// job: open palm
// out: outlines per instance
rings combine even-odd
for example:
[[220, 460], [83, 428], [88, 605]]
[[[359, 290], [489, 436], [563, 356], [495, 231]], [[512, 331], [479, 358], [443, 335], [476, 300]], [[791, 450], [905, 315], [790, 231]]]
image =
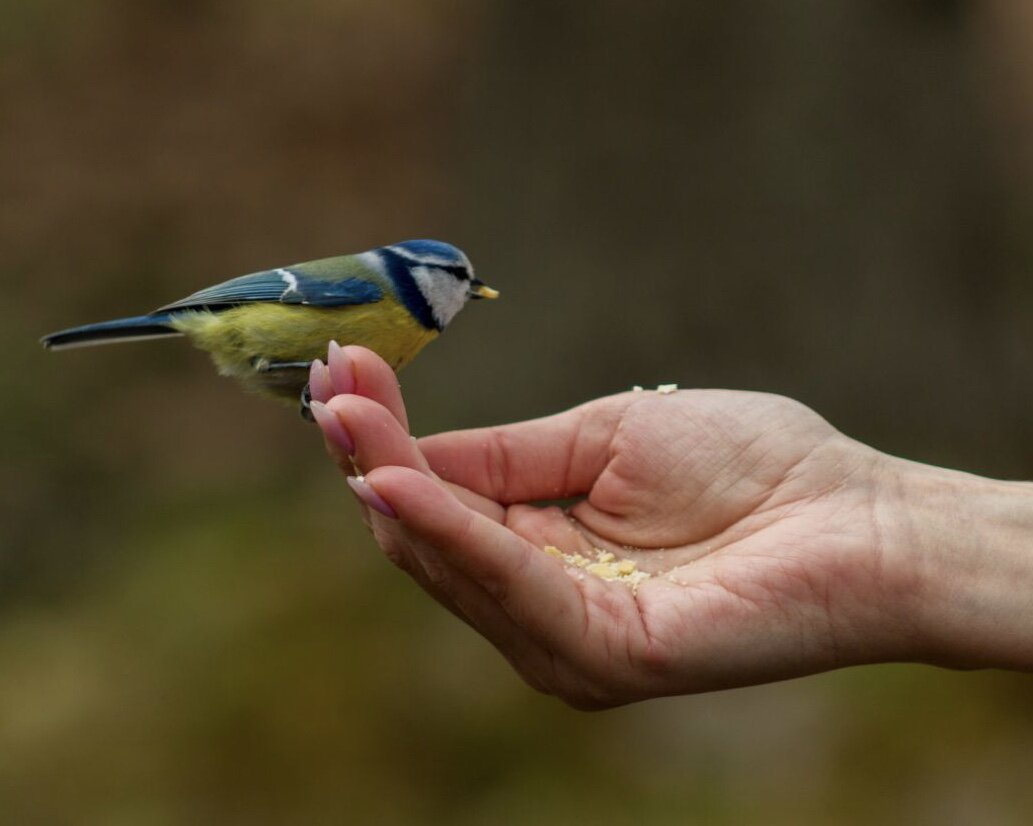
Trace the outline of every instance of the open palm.
[[[434, 435], [415, 442], [409, 437], [401, 394], [391, 370], [368, 350], [347, 347], [313, 370], [313, 396], [327, 403], [346, 433], [346, 452], [328, 431], [328, 443], [346, 471], [354, 464], [367, 474], [356, 490], [396, 519], [368, 509], [365, 516], [381, 548], [435, 597], [492, 641], [530, 683], [579, 707], [603, 707], [661, 694], [706, 690], [811, 673], [846, 664], [894, 657], [900, 629], [893, 607], [887, 565], [879, 547], [877, 484], [883, 456], [843, 436], [807, 408], [778, 396], [722, 391], [636, 392], [607, 397], [551, 417], [509, 425]], [[634, 587], [594, 576], [542, 552], [547, 545], [591, 558], [600, 550], [632, 561], [651, 576]], [[577, 499], [568, 509], [539, 506], [541, 500]]]

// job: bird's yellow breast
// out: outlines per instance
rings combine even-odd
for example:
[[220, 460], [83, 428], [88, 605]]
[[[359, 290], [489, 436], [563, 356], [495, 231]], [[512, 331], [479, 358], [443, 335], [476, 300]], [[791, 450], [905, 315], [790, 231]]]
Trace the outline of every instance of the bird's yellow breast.
[[185, 312], [172, 321], [173, 326], [191, 339], [196, 346], [210, 353], [220, 373], [237, 378], [250, 389], [295, 401], [307, 380], [307, 371], [300, 369], [273, 371], [259, 369], [269, 364], [304, 362], [326, 357], [328, 342], [335, 340], [342, 345], [355, 344], [374, 350], [397, 371], [410, 362], [421, 349], [438, 335], [437, 331], [424, 327], [394, 297], [386, 296], [376, 303], [329, 308], [269, 303], [252, 303], [215, 313], [207, 311]]

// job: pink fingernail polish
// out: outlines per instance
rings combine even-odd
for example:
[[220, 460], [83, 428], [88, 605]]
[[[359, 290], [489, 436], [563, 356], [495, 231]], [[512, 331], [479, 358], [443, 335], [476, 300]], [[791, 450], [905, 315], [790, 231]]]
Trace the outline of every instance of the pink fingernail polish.
[[355, 446], [352, 438], [337, 415], [327, 409], [325, 404], [319, 401], [313, 400], [309, 406], [317, 423], [325, 436], [330, 442], [335, 447], [345, 456], [352, 456], [355, 452]]
[[368, 506], [379, 513], [391, 519], [398, 519], [396, 512], [365, 479], [363, 476], [347, 476], [347, 482], [359, 499]]
[[321, 360], [317, 359], [311, 363], [310, 369], [309, 386], [310, 395], [313, 400], [325, 403], [330, 400], [334, 394], [328, 369]]
[[334, 394], [350, 394], [355, 392], [355, 382], [352, 364], [350, 359], [341, 347], [336, 341], [330, 341], [328, 349], [328, 358], [327, 363], [329, 376]]

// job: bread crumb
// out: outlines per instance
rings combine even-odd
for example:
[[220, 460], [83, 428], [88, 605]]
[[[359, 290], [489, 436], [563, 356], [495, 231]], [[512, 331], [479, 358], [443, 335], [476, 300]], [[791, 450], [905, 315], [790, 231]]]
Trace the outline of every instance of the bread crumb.
[[637, 591], [638, 585], [651, 576], [648, 572], [638, 570], [635, 561], [628, 559], [618, 559], [613, 553], [597, 548], [593, 549], [594, 559], [578, 553], [567, 554], [557, 547], [549, 545], [542, 549], [548, 555], [559, 559], [576, 569], [578, 578], [583, 578], [581, 571], [586, 571], [604, 580], [621, 582]]
[[634, 385], [632, 389], [633, 392], [642, 392], [644, 391], [644, 387], [640, 385]]
[[670, 384], [664, 384], [658, 385], [657, 390], [658, 393], [664, 395], [674, 393], [678, 389], [678, 385], [675, 383]]

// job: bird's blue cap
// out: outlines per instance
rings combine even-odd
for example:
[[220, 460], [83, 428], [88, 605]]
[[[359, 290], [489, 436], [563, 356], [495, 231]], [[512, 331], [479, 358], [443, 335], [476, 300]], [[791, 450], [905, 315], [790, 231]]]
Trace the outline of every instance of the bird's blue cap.
[[444, 263], [459, 265], [467, 263], [465, 255], [457, 248], [447, 243], [430, 239], [416, 239], [393, 244], [393, 248], [403, 250], [416, 259], [439, 259]]

